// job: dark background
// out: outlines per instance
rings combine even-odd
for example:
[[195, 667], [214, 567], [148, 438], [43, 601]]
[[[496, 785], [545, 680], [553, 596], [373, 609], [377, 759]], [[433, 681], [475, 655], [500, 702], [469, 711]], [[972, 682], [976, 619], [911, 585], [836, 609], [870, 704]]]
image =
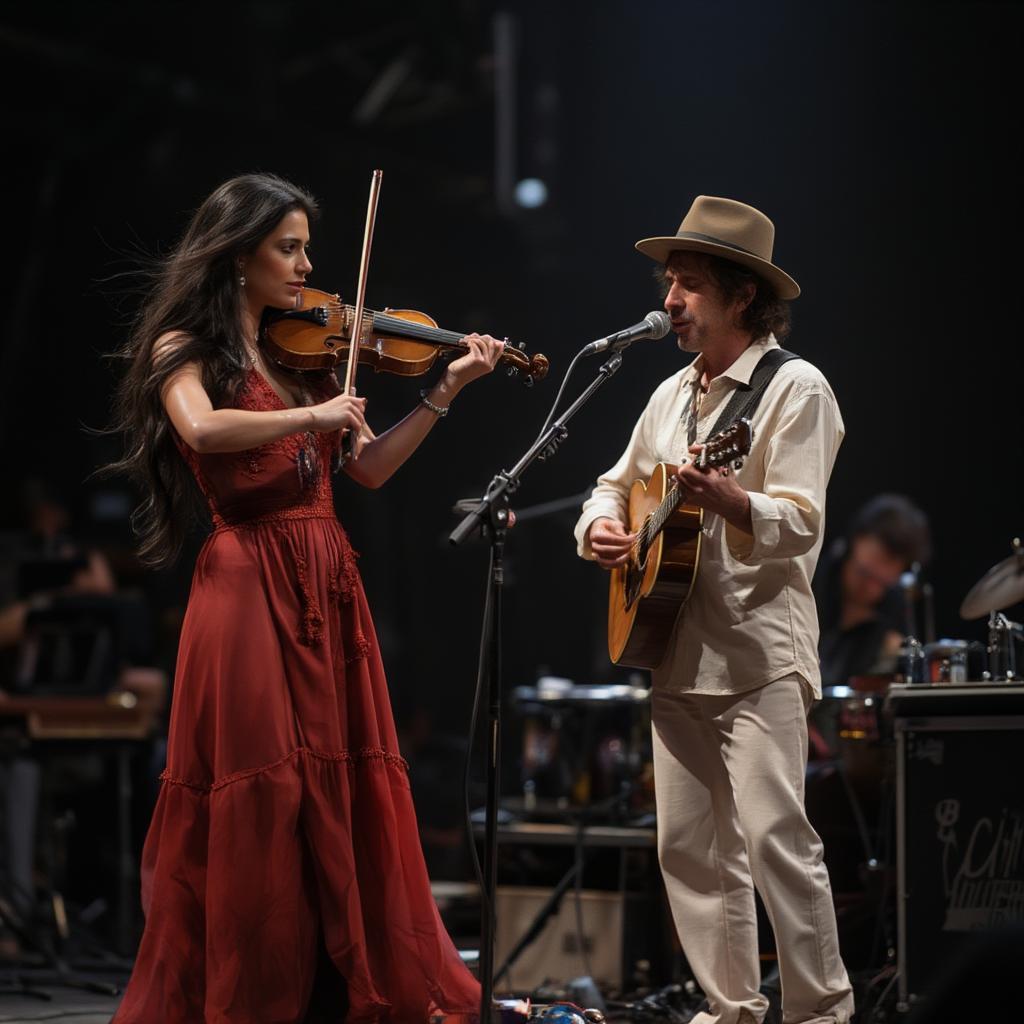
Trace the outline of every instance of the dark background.
[[[0, 404], [5, 480], [13, 486], [1, 526], [16, 526], [15, 485], [31, 475], [49, 480], [73, 502], [77, 532], [106, 546], [124, 583], [146, 587], [158, 611], [183, 603], [198, 537], [176, 570], [152, 577], [131, 564], [125, 513], [134, 500], [118, 484], [87, 479], [119, 446], [82, 429], [107, 422], [116, 369], [102, 358], [121, 342], [133, 299], [115, 274], [130, 267], [133, 252], [167, 252], [199, 201], [229, 175], [270, 169], [311, 189], [325, 210], [314, 232], [312, 284], [353, 298], [370, 170], [385, 170], [367, 305], [422, 308], [444, 327], [505, 335], [551, 357], [552, 378], [532, 391], [494, 375], [467, 390], [410, 463], [379, 493], [338, 480], [339, 513], [359, 551], [400, 719], [421, 708], [441, 731], [460, 733], [468, 721], [487, 562], [484, 546], [448, 547], [454, 500], [479, 493], [495, 471], [514, 462], [541, 423], [570, 357], [586, 341], [632, 323], [660, 304], [649, 261], [632, 250], [636, 238], [673, 232], [697, 193], [735, 197], [761, 208], [777, 223], [776, 261], [802, 284], [789, 345], [823, 369], [836, 391], [848, 430], [829, 489], [827, 535], [837, 535], [860, 502], [883, 489], [905, 492], [930, 514], [934, 533], [933, 581], [939, 634], [980, 640], [984, 624], [959, 619], [959, 602], [1020, 531], [1020, 57], [1024, 9], [1004, 3], [494, 3], [454, 0], [418, 4], [262, 3], [5, 5], [0, 31], [4, 99], [5, 293], [0, 331]], [[587, 683], [624, 679], [604, 654], [605, 576], [574, 556], [574, 508], [526, 520], [511, 534], [505, 620], [505, 685], [531, 684], [544, 671]], [[575, 421], [558, 458], [531, 469], [515, 502], [519, 509], [581, 494], [617, 456], [654, 385], [682, 364], [671, 338], [630, 351], [622, 370]], [[407, 413], [425, 382], [362, 372], [359, 385], [377, 430]], [[528, 176], [546, 181], [550, 199], [538, 210], [516, 207], [508, 185]], [[511, 62], [495, 43], [512, 34]], [[495, 144], [506, 115], [515, 129]]]

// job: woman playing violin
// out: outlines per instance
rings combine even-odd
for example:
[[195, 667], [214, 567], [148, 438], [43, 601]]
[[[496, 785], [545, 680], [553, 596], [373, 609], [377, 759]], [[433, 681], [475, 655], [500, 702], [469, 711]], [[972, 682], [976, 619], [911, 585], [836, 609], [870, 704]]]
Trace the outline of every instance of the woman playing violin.
[[504, 346], [487, 335], [467, 335], [465, 349], [411, 414], [377, 437], [366, 424], [366, 400], [341, 393], [331, 372], [301, 374], [282, 369], [260, 350], [258, 331], [264, 307], [295, 308], [311, 269], [307, 242], [317, 204], [302, 189], [271, 175], [253, 174], [230, 179], [206, 198], [156, 279], [128, 343], [129, 368], [119, 390], [119, 418], [129, 446], [117, 468], [134, 473], [146, 492], [135, 522], [145, 560], [159, 566], [178, 555], [195, 493], [204, 497], [215, 526], [199, 555], [179, 645], [166, 768], [143, 854], [142, 877], [146, 924], [132, 977], [115, 1019], [116, 1024], [335, 1021], [427, 1021], [431, 1009], [476, 1013], [480, 992], [439, 921], [419, 844], [405, 763], [399, 754], [380, 654], [352, 548], [334, 513], [330, 481], [344, 431], [354, 438], [344, 468], [358, 483], [378, 488], [406, 461], [464, 385], [493, 370]]

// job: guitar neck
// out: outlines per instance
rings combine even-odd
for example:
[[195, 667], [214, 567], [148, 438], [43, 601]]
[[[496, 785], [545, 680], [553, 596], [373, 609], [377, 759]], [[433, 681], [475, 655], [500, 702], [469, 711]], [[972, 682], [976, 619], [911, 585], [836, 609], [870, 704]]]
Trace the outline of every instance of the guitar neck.
[[[738, 468], [743, 457], [749, 454], [752, 437], [752, 430], [749, 420], [742, 419], [727, 430], [721, 432], [705, 443], [701, 454], [695, 464], [702, 469], [716, 468], [733, 460]], [[649, 545], [661, 531], [666, 523], [682, 502], [682, 492], [676, 479], [657, 507], [649, 516], [645, 530], [644, 542]], [[741, 429], [745, 429], [745, 437]]]
[[657, 507], [650, 515], [645, 527], [646, 543], [650, 544], [659, 534], [668, 520], [678, 507], [682, 499], [682, 494], [677, 481], [671, 487]]

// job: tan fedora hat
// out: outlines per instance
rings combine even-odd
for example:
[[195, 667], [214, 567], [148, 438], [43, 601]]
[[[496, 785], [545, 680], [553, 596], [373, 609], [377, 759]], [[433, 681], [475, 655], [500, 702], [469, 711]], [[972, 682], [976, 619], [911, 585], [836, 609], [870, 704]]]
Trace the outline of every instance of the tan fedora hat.
[[800, 288], [796, 281], [771, 262], [775, 232], [773, 222], [757, 209], [740, 202], [724, 198], [700, 195], [694, 201], [675, 236], [646, 238], [635, 243], [636, 250], [664, 264], [673, 252], [684, 250], [707, 253], [724, 258], [749, 268], [768, 281], [782, 299], [793, 299], [799, 296]]

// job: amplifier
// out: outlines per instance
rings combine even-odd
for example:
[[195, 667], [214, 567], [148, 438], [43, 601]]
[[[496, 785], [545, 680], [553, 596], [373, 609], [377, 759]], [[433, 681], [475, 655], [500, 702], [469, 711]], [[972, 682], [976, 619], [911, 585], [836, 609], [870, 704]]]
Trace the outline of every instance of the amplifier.
[[[1024, 740], [1024, 713], [972, 714], [963, 694], [950, 693], [946, 701], [935, 691], [908, 701], [896, 697], [893, 724], [897, 747], [897, 871], [898, 995], [903, 1009], [934, 989], [955, 962], [985, 934], [1024, 923], [1024, 792], [1017, 767]], [[1020, 702], [1024, 694], [1004, 692], [1003, 697]], [[906, 714], [927, 707], [927, 714]], [[945, 706], [954, 714], [942, 715]]]
[[[585, 890], [581, 891], [582, 936], [577, 926], [576, 895], [571, 889], [563, 897], [556, 912], [548, 919], [543, 928], [513, 963], [498, 986], [502, 990], [527, 993], [546, 983], [563, 984], [586, 973], [583, 952], [588, 957], [591, 976], [600, 987], [621, 988], [623, 977], [623, 940], [625, 920], [624, 905], [628, 898], [617, 892]], [[536, 887], [499, 886], [496, 891], [495, 965], [500, 965], [528, 930], [536, 915], [550, 895], [552, 890]]]

